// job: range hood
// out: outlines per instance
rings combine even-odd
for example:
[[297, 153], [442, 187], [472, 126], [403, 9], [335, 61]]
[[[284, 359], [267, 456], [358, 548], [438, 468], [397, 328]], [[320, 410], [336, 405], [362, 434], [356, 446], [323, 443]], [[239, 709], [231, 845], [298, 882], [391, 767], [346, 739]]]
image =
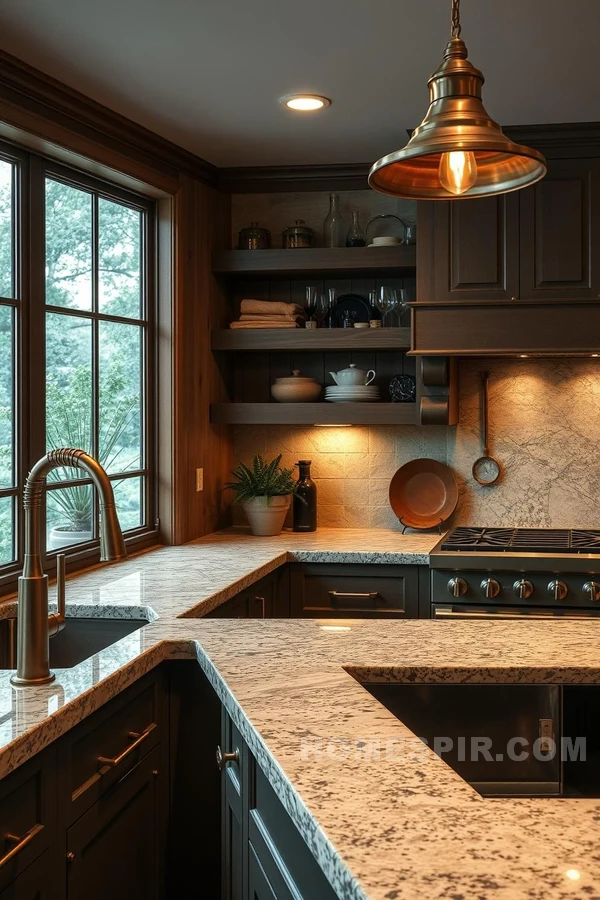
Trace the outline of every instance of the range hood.
[[587, 299], [501, 300], [484, 300], [469, 299], [438, 302], [417, 301], [411, 304], [412, 344], [410, 355], [439, 356], [534, 357], [579, 357], [600, 356], [600, 301]]

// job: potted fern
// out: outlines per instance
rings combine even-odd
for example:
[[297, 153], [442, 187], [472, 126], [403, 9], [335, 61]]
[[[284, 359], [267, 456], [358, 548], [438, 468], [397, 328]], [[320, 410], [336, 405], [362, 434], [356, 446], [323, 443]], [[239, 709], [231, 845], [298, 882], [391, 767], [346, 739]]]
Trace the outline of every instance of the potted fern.
[[259, 536], [273, 536], [281, 532], [297, 483], [293, 476], [293, 469], [281, 469], [281, 455], [267, 463], [260, 455], [255, 455], [251, 467], [240, 462], [231, 474], [236, 480], [228, 483], [225, 487], [234, 492], [234, 503], [241, 504], [247, 516], [252, 534]]

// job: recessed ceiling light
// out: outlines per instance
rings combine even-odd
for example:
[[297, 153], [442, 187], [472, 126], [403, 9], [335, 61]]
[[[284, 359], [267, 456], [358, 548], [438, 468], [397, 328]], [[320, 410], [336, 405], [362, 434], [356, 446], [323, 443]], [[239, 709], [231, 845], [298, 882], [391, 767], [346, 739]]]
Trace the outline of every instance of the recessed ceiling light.
[[291, 110], [304, 112], [311, 111], [316, 111], [322, 109], [331, 105], [331, 100], [324, 96], [307, 94], [294, 94], [281, 97], [279, 102]]

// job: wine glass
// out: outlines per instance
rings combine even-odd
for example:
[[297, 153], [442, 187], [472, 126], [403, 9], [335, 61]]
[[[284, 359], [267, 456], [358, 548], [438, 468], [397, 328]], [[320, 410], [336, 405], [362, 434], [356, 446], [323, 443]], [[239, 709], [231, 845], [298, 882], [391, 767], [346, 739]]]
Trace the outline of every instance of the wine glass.
[[395, 310], [398, 320], [398, 325], [402, 325], [402, 318], [408, 310], [407, 292], [404, 288], [394, 289], [396, 304]]
[[315, 318], [319, 327], [323, 327], [323, 324], [328, 314], [330, 307], [329, 298], [326, 294], [322, 293], [316, 297], [314, 313]]
[[306, 311], [308, 321], [311, 321], [317, 305], [317, 288], [314, 286], [307, 286], [305, 292], [305, 300], [304, 307]]
[[382, 317], [382, 327], [385, 327], [387, 316], [393, 312], [397, 305], [397, 300], [395, 296], [395, 292], [388, 286], [381, 286], [376, 297], [376, 306]]

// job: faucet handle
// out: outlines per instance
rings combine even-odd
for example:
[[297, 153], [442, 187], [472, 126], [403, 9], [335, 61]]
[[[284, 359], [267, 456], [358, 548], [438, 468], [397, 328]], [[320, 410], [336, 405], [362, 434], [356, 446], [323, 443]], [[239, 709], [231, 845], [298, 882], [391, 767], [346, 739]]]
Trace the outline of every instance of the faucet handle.
[[57, 574], [57, 613], [49, 616], [49, 633], [51, 637], [64, 629], [66, 618], [66, 579], [65, 554], [58, 554], [56, 558]]

